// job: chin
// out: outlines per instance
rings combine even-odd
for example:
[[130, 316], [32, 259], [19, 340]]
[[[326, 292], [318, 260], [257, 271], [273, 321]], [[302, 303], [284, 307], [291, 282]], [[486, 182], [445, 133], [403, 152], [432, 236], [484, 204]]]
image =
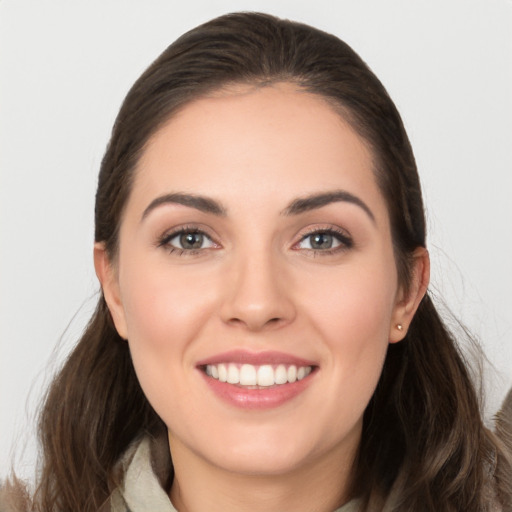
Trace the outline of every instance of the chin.
[[269, 449], [270, 447], [248, 449], [246, 446], [243, 450], [225, 453], [220, 457], [216, 457], [214, 464], [228, 471], [242, 475], [259, 476], [263, 477], [268, 476], [276, 476], [285, 475], [293, 472], [303, 466], [309, 458], [314, 456], [311, 454], [305, 454], [298, 451], [286, 452], [276, 447]]
[[[285, 475], [306, 466], [309, 462], [318, 461], [333, 448], [336, 442], [327, 432], [323, 432], [324, 436], [314, 435], [314, 430], [311, 426], [298, 429], [283, 424], [279, 425], [261, 425], [254, 428], [244, 429], [231, 429], [227, 430], [223, 439], [218, 437], [215, 447], [210, 444], [203, 454], [215, 465], [231, 472], [248, 475], [271, 476]], [[207, 441], [210, 443], [213, 437]]]

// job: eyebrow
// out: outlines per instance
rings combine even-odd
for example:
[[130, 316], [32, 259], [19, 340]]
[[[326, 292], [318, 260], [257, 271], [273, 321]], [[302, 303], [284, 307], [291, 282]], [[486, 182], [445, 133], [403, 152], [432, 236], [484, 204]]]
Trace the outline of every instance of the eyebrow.
[[141, 220], [144, 220], [149, 214], [152, 211], [158, 207], [165, 204], [177, 204], [196, 209], [205, 213], [209, 213], [219, 216], [226, 216], [226, 209], [219, 203], [213, 199], [202, 196], [180, 193], [170, 193], [156, 198], [147, 206], [142, 215]]
[[[369, 207], [358, 197], [346, 191], [340, 190], [332, 191], [315, 194], [294, 200], [280, 213], [284, 215], [296, 215], [319, 208], [335, 202], [347, 202], [358, 206], [366, 213], [373, 223], [375, 223], [375, 217]], [[156, 198], [147, 206], [142, 215], [141, 221], [145, 219], [151, 211], [164, 204], [177, 204], [196, 209], [203, 212], [219, 216], [226, 216], [227, 210], [218, 202], [208, 197], [182, 193], [170, 193]]]
[[370, 208], [358, 197], [344, 190], [337, 190], [322, 193], [314, 194], [303, 198], [299, 198], [291, 202], [283, 212], [284, 215], [294, 215], [320, 208], [329, 204], [337, 202], [347, 202], [355, 205], [361, 208], [366, 213], [373, 223], [375, 223], [375, 217]]

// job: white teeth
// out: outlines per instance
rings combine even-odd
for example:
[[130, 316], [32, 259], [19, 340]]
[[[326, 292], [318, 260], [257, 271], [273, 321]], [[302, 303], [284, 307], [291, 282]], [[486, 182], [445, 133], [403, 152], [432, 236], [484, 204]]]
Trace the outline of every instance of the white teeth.
[[311, 367], [300, 367], [297, 371], [297, 380], [301, 380], [305, 377], [309, 375], [311, 372]]
[[[219, 364], [218, 367], [218, 371], [219, 377], [218, 377], [220, 382], [226, 382], [227, 380], [227, 369], [225, 365], [223, 364]], [[212, 377], [213, 375], [213, 370], [212, 372]]]
[[278, 384], [284, 384], [288, 382], [288, 379], [286, 367], [284, 365], [280, 365], [276, 368], [275, 373], [275, 383]]
[[236, 365], [232, 364], [229, 364], [227, 371], [227, 382], [230, 384], [238, 384], [240, 381], [240, 373]]
[[205, 369], [206, 375], [222, 382], [226, 382], [230, 384], [238, 384], [242, 386], [253, 386], [266, 387], [291, 383], [301, 380], [310, 374], [312, 370], [312, 366], [299, 366], [291, 365], [287, 367], [283, 364], [277, 365], [277, 368], [270, 365], [265, 365], [257, 366], [249, 364], [238, 365], [233, 363], [226, 364], [222, 363], [217, 365], [206, 365]]
[[257, 381], [259, 386], [271, 386], [275, 384], [274, 373], [272, 366], [268, 365], [263, 365], [258, 368], [257, 375]]
[[246, 386], [255, 385], [257, 384], [257, 374], [256, 369], [253, 365], [245, 364], [240, 367], [240, 376], [239, 383]]

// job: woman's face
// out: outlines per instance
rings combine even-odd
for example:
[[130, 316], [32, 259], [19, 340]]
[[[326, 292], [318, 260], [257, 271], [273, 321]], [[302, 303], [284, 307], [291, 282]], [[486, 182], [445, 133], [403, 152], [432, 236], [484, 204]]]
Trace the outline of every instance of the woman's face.
[[[371, 154], [362, 140], [322, 98], [296, 90], [290, 83], [261, 88], [240, 88], [195, 101], [183, 109], [152, 137], [141, 159], [121, 226], [118, 258], [102, 285], [119, 333], [127, 339], [139, 381], [152, 406], [168, 426], [171, 451], [195, 457], [203, 463], [245, 474], [282, 474], [307, 465], [350, 463], [360, 437], [362, 416], [379, 379], [388, 344], [404, 337], [395, 325], [405, 320], [409, 306], [398, 285], [387, 208], [374, 178]], [[103, 254], [97, 247], [97, 266]]]

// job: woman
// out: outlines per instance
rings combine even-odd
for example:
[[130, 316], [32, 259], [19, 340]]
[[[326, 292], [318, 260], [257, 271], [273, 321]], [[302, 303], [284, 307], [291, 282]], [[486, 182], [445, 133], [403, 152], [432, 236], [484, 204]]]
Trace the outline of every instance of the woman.
[[100, 172], [96, 201], [95, 268], [104, 293], [84, 335], [50, 389], [40, 423], [44, 459], [34, 507], [40, 510], [218, 510], [383, 510], [476, 511], [512, 509], [511, 420], [500, 417], [497, 437], [483, 426], [476, 394], [465, 363], [428, 296], [429, 267], [421, 193], [412, 151], [398, 113], [379, 81], [347, 44], [309, 27], [259, 14], [235, 14], [218, 18], [183, 35], [158, 58], [134, 85], [121, 108]]

